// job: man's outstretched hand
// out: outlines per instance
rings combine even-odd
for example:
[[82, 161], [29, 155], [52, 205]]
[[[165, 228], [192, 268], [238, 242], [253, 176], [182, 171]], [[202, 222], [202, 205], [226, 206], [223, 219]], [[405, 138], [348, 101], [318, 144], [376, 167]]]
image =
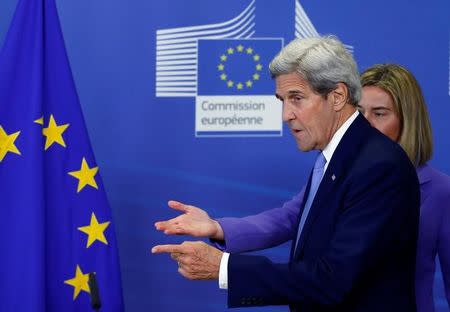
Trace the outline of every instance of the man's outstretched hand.
[[156, 229], [162, 231], [166, 234], [171, 235], [189, 235], [195, 237], [204, 237], [219, 240], [223, 240], [224, 238], [223, 230], [218, 222], [210, 218], [208, 214], [203, 210], [197, 207], [189, 205], [186, 205], [180, 202], [172, 200], [168, 202], [168, 206], [173, 209], [180, 211], [182, 214], [172, 219], [165, 221], [160, 221], [155, 223]]

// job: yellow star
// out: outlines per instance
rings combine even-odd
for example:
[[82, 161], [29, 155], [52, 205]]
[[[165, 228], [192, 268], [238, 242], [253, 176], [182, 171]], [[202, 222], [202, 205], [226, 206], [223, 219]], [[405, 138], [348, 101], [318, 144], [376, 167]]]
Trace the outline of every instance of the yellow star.
[[227, 49], [227, 53], [229, 54], [233, 54], [234, 53], [234, 49], [230, 47], [230, 48]]
[[249, 80], [246, 82], [246, 86], [248, 87], [252, 87], [253, 83], [253, 82]]
[[240, 45], [236, 47], [238, 52], [242, 52], [244, 49], [245, 48], [241, 45]]
[[79, 294], [81, 290], [86, 291], [84, 292], [90, 293], [90, 290], [88, 284], [88, 274], [83, 274], [78, 264], [77, 266], [75, 276], [74, 278], [67, 280], [64, 281], [64, 283], [70, 285], [74, 287], [73, 300], [75, 300]]
[[260, 56], [257, 54], [253, 56], [254, 61], [259, 61], [260, 60]]
[[92, 213], [91, 218], [90, 225], [81, 227], [78, 227], [78, 230], [88, 235], [87, 248], [88, 248], [97, 240], [104, 243], [104, 244], [108, 245], [108, 243], [104, 235], [104, 232], [108, 226], [109, 226], [110, 222], [98, 223], [98, 221], [94, 213]]
[[223, 64], [219, 64], [218, 66], [218, 70], [221, 71], [225, 70], [224, 69], [224, 65]]
[[220, 75], [221, 80], [226, 80], [227, 76], [225, 73], [224, 73]]
[[18, 131], [14, 133], [8, 135], [5, 131], [1, 125], [0, 126], [0, 162], [2, 161], [8, 152], [14, 153], [20, 155], [21, 155], [20, 151], [18, 149], [15, 145], [14, 143], [20, 133], [20, 131]]
[[257, 64], [256, 66], [256, 70], [261, 71], [262, 69], [262, 65], [261, 64]]
[[47, 128], [43, 128], [43, 135], [46, 136], [45, 150], [46, 150], [55, 142], [64, 147], [66, 147], [64, 140], [62, 136], [64, 132], [69, 126], [69, 124], [59, 125], [58, 127], [52, 114], [50, 117], [49, 123]]
[[255, 73], [253, 76], [253, 80], [259, 80], [260, 76], [258, 73]]
[[229, 88], [233, 87], [234, 83], [233, 81], [229, 80], [227, 83], [227, 85]]
[[240, 90], [243, 88], [243, 84], [242, 83], [238, 83], [237, 85], [237, 89]]
[[223, 54], [224, 55], [221, 55], [220, 59], [223, 63], [224, 62], [227, 60], [227, 56]]
[[36, 120], [34, 120], [34, 123], [42, 125], [44, 125], [44, 118], [42, 117]]
[[250, 47], [246, 49], [247, 54], [252, 54], [253, 53], [253, 49]]
[[86, 185], [90, 185], [96, 189], [99, 189], [95, 180], [95, 176], [98, 171], [98, 167], [89, 168], [89, 167], [84, 157], [83, 156], [81, 167], [79, 171], [74, 171], [67, 173], [70, 175], [78, 179], [79, 180], [78, 184], [77, 193], [79, 193]]

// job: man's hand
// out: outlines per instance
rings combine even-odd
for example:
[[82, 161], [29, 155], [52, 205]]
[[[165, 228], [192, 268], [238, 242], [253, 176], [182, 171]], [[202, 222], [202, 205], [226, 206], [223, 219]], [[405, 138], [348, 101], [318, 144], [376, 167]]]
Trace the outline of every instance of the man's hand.
[[221, 259], [223, 254], [221, 251], [203, 242], [184, 242], [180, 245], [159, 245], [152, 248], [152, 253], [170, 253], [173, 259], [178, 262], [178, 272], [185, 277], [192, 280], [207, 280], [218, 279]]
[[224, 238], [223, 230], [218, 222], [210, 218], [208, 214], [203, 210], [194, 206], [188, 205], [175, 201], [169, 201], [168, 206], [173, 209], [183, 212], [184, 213], [175, 218], [165, 221], [156, 222], [155, 226], [157, 230], [164, 231], [165, 234], [174, 235], [188, 235], [196, 237], [201, 237], [210, 238], [218, 240], [223, 240]]

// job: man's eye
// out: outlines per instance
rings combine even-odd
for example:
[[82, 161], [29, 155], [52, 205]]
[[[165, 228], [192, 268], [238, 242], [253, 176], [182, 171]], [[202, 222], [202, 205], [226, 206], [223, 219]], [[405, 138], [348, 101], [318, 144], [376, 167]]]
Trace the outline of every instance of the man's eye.
[[374, 113], [376, 117], [381, 117], [385, 115], [384, 113]]

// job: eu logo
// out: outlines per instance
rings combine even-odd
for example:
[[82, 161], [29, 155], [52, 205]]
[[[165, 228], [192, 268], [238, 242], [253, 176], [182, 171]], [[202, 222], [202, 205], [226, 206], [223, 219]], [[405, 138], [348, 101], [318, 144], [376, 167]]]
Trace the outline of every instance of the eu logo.
[[251, 39], [198, 39], [198, 61], [196, 107], [196, 136], [280, 136], [282, 132], [281, 115], [281, 105], [274, 95], [274, 83], [271, 79], [268, 68], [270, 62], [282, 47], [282, 39], [274, 39], [255, 38]]
[[282, 39], [228, 39], [216, 40], [198, 40], [198, 95], [245, 95], [252, 94], [259, 95], [268, 94], [273, 95], [274, 86], [269, 74], [268, 67], [269, 63], [274, 56], [278, 53], [282, 46]]

